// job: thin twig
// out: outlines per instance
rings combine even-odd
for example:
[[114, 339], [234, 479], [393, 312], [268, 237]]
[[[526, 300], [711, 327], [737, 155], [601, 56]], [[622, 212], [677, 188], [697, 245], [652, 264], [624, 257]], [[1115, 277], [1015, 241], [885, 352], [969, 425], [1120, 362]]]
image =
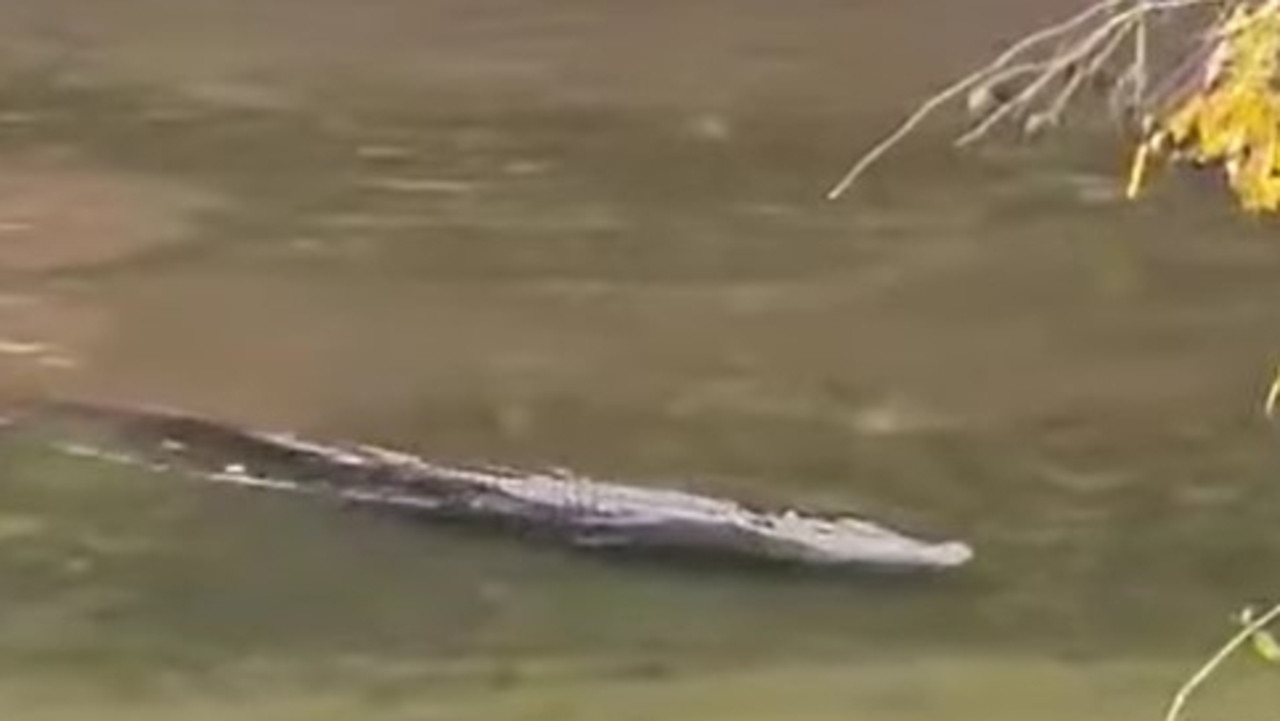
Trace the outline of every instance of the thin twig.
[[1192, 694], [1236, 649], [1280, 615], [1280, 603], [1276, 603], [1265, 613], [1249, 622], [1237, 633], [1233, 636], [1178, 689], [1164, 717], [1164, 721], [1178, 721], [1187, 702]]
[[952, 85], [928, 99], [891, 133], [860, 158], [850, 169], [828, 192], [826, 196], [828, 200], [834, 200], [841, 195], [873, 164], [919, 126], [934, 110], [967, 91], [982, 75], [976, 74]]
[[1046, 117], [1055, 122], [1061, 116], [1070, 100], [1083, 82], [1097, 73], [1107, 61], [1118, 49], [1133, 28], [1127, 27], [1122, 27], [1114, 34], [1110, 40], [1094, 57], [1085, 70], [1074, 75], [1054, 99], [1046, 111]]
[[1153, 107], [1172, 97], [1181, 97], [1191, 83], [1198, 83], [1203, 74], [1203, 66], [1207, 58], [1213, 51], [1213, 46], [1208, 39], [1202, 39], [1177, 62], [1170, 71], [1164, 74], [1149, 94], [1146, 103], [1146, 107]]
[[1052, 60], [1049, 66], [1037, 80], [1027, 86], [1019, 95], [990, 114], [983, 121], [954, 141], [957, 147], [968, 145], [986, 135], [998, 122], [1017, 110], [1026, 106], [1053, 80], [1075, 63], [1086, 57], [1115, 30], [1134, 20], [1141, 10], [1131, 9], [1113, 17], [1076, 44], [1071, 49]]
[[[1134, 52], [1133, 65], [1134, 71], [1131, 103], [1134, 109], [1142, 108], [1145, 101], [1148, 78], [1148, 47], [1149, 21], [1146, 13], [1139, 13], [1134, 31]], [[1141, 4], [1144, 0], [1135, 0], [1136, 4]]]
[[982, 84], [982, 86], [995, 86], [1020, 76], [1034, 72], [1041, 72], [1047, 69], [1048, 65], [1048, 61], [1040, 61], [1038, 62], [1027, 62], [1009, 66], [1004, 68], [997, 72], [990, 74]]
[[1193, 80], [1202, 85], [1210, 85], [1216, 78], [1222, 61], [1218, 55], [1222, 49], [1222, 43], [1228, 36], [1239, 32], [1266, 18], [1265, 14], [1259, 13], [1243, 21], [1231, 22], [1234, 11], [1239, 7], [1239, 1], [1223, 2], [1207, 29], [1198, 33], [1194, 47], [1186, 52], [1157, 85], [1156, 89], [1150, 95], [1146, 105], [1153, 106], [1161, 103], [1167, 98], [1181, 96]]
[[[970, 94], [984, 91], [995, 95], [999, 86], [1020, 76], [1042, 72], [1047, 68], [1047, 62], [1028, 62], [1010, 66], [988, 76], [983, 83], [971, 89]], [[1002, 105], [1004, 101], [997, 101], [994, 106]], [[976, 115], [982, 115], [982, 112], [977, 112]]]

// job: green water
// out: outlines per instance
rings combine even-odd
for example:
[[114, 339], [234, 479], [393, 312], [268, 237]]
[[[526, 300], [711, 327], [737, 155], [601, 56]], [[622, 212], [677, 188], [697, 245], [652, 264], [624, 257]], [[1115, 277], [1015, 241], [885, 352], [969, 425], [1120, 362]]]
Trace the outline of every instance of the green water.
[[[880, 127], [847, 104], [796, 101], [840, 95], [838, 88], [759, 81], [791, 103], [744, 91], [728, 101], [644, 94], [621, 59], [597, 49], [610, 93], [519, 90], [479, 81], [452, 86], [358, 82], [389, 67], [357, 23], [348, 30], [326, 9], [319, 36], [356, 37], [372, 55], [360, 65], [341, 44], [295, 58], [353, 63], [311, 92], [250, 103], [149, 76], [123, 77], [113, 62], [184, 68], [315, 39], [278, 18], [246, 21], [238, 4], [195, 43], [196, 20], [155, 19], [158, 36], [103, 24], [100, 58], [7, 68], [0, 94], [0, 158], [59, 157], [79, 168], [197, 188], [220, 201], [188, 217], [181, 237], [96, 262], [32, 271], [0, 266], [0, 292], [91, 310], [95, 332], [78, 346], [75, 370], [9, 370], [0, 392], [52, 392], [177, 405], [247, 423], [396, 445], [445, 459], [565, 466], [604, 476], [861, 511], [899, 526], [971, 541], [978, 559], [964, 570], [914, 584], [626, 564], [396, 523], [328, 506], [62, 457], [23, 438], [0, 439], [0, 711], [16, 718], [774, 719], [1155, 718], [1183, 674], [1228, 631], [1232, 611], [1275, 594], [1270, 562], [1280, 553], [1280, 440], [1256, 411], [1280, 329], [1280, 250], [1269, 227], [1235, 218], [1193, 179], [1167, 178], [1143, 204], [1113, 202], [1119, 148], [1099, 138], [949, 157], [929, 134], [845, 203], [820, 200], [848, 154]], [[571, 18], [609, 29], [599, 12], [557, 6], [542, 24], [445, 15], [428, 23], [435, 38], [456, 21], [482, 37], [545, 38], [549, 48], [595, 48]], [[1222, 717], [1261, 716], [1273, 702], [1270, 670], [1241, 662], [1204, 702]], [[784, 51], [813, 64], [844, 40], [805, 34], [844, 15], [808, 4]], [[713, 85], [716, 70], [688, 68], [690, 89]], [[69, 333], [56, 318], [32, 320], [35, 335]], [[502, 58], [507, 46], [479, 44], [461, 57]], [[764, 22], [741, 37], [773, 37]]]

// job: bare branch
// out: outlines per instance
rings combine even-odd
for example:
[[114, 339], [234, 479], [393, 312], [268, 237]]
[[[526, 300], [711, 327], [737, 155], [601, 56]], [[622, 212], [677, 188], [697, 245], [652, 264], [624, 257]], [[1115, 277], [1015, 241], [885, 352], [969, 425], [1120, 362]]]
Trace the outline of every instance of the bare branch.
[[1071, 17], [1027, 36], [1017, 42], [991, 62], [971, 74], [948, 86], [926, 100], [898, 127], [857, 161], [849, 171], [827, 193], [827, 199], [837, 199], [873, 164], [889, 150], [909, 134], [938, 107], [961, 95], [1025, 51], [1043, 42], [1063, 35], [1083, 25], [1093, 17], [1131, 0], [1103, 0]]
[[[971, 90], [991, 87], [996, 79], [1015, 69], [1012, 75], [1025, 74], [1029, 65], [1045, 65], [1040, 76], [1012, 100], [999, 103], [977, 126], [962, 135], [955, 143], [961, 147], [983, 136], [997, 123], [1012, 113], [1026, 109], [1054, 79], [1060, 78], [1071, 66], [1088, 60], [1093, 67], [1100, 67], [1121, 42], [1116, 36], [1135, 31], [1135, 56], [1127, 74], [1133, 76], [1135, 97], [1145, 97], [1148, 80], [1148, 15], [1213, 3], [1220, 0], [1102, 0], [1069, 18], [1033, 33], [1016, 42], [991, 62], [927, 98], [900, 125], [863, 155], [827, 193], [827, 199], [835, 199], [843, 194], [876, 162], [914, 130], [939, 107]], [[1061, 38], [1085, 26], [1100, 15], [1123, 7], [1081, 39], [1067, 44], [1066, 48], [1052, 53], [1049, 60], [1007, 67], [1021, 55], [1047, 41]], [[1078, 86], [1074, 79], [1055, 100], [1045, 115], [1051, 119], [1059, 114]]]

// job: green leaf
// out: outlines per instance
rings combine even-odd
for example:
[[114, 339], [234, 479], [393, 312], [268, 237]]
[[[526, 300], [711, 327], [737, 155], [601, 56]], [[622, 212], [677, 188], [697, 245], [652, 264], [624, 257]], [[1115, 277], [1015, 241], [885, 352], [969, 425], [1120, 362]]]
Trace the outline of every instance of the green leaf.
[[[1264, 660], [1271, 663], [1280, 663], [1280, 643], [1272, 633], [1264, 629], [1259, 629], [1250, 634], [1249, 642], [1255, 653]], [[1237, 620], [1242, 626], [1247, 626], [1254, 622], [1255, 617], [1255, 608], [1247, 607], [1237, 615]]]
[[1252, 646], [1257, 654], [1266, 661], [1274, 663], [1280, 663], [1280, 644], [1270, 632], [1264, 631], [1260, 631], [1253, 633], [1250, 640]]

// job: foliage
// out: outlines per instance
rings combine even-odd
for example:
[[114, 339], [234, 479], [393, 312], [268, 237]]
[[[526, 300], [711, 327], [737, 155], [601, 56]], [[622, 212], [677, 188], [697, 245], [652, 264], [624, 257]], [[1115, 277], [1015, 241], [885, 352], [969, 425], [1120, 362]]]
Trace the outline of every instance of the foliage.
[[[941, 106], [965, 96], [974, 123], [954, 141], [961, 147], [986, 137], [1001, 123], [1019, 123], [1024, 133], [1038, 133], [1058, 126], [1070, 104], [1085, 87], [1105, 88], [1112, 117], [1138, 135], [1126, 196], [1136, 198], [1155, 159], [1220, 168], [1242, 208], [1249, 212], [1280, 211], [1280, 95], [1277, 91], [1280, 56], [1280, 0], [1102, 0], [1066, 20], [1025, 36], [987, 64], [926, 100], [889, 135], [863, 155], [827, 194], [833, 199], [843, 194], [876, 162]], [[1176, 27], [1175, 52], [1153, 53], [1153, 32], [1170, 28], [1173, 15], [1187, 15], [1196, 32]]]
[[1200, 166], [1221, 166], [1231, 189], [1247, 212], [1274, 212], [1280, 210], [1280, 96], [1276, 92], [1277, 66], [1280, 55], [1280, 2], [1270, 1], [1237, 4], [1212, 31], [1214, 47], [1201, 68], [1199, 81], [1160, 114], [1147, 119], [1148, 131], [1135, 156], [1128, 191], [1129, 198], [1137, 195], [1149, 157], [1167, 154]]

